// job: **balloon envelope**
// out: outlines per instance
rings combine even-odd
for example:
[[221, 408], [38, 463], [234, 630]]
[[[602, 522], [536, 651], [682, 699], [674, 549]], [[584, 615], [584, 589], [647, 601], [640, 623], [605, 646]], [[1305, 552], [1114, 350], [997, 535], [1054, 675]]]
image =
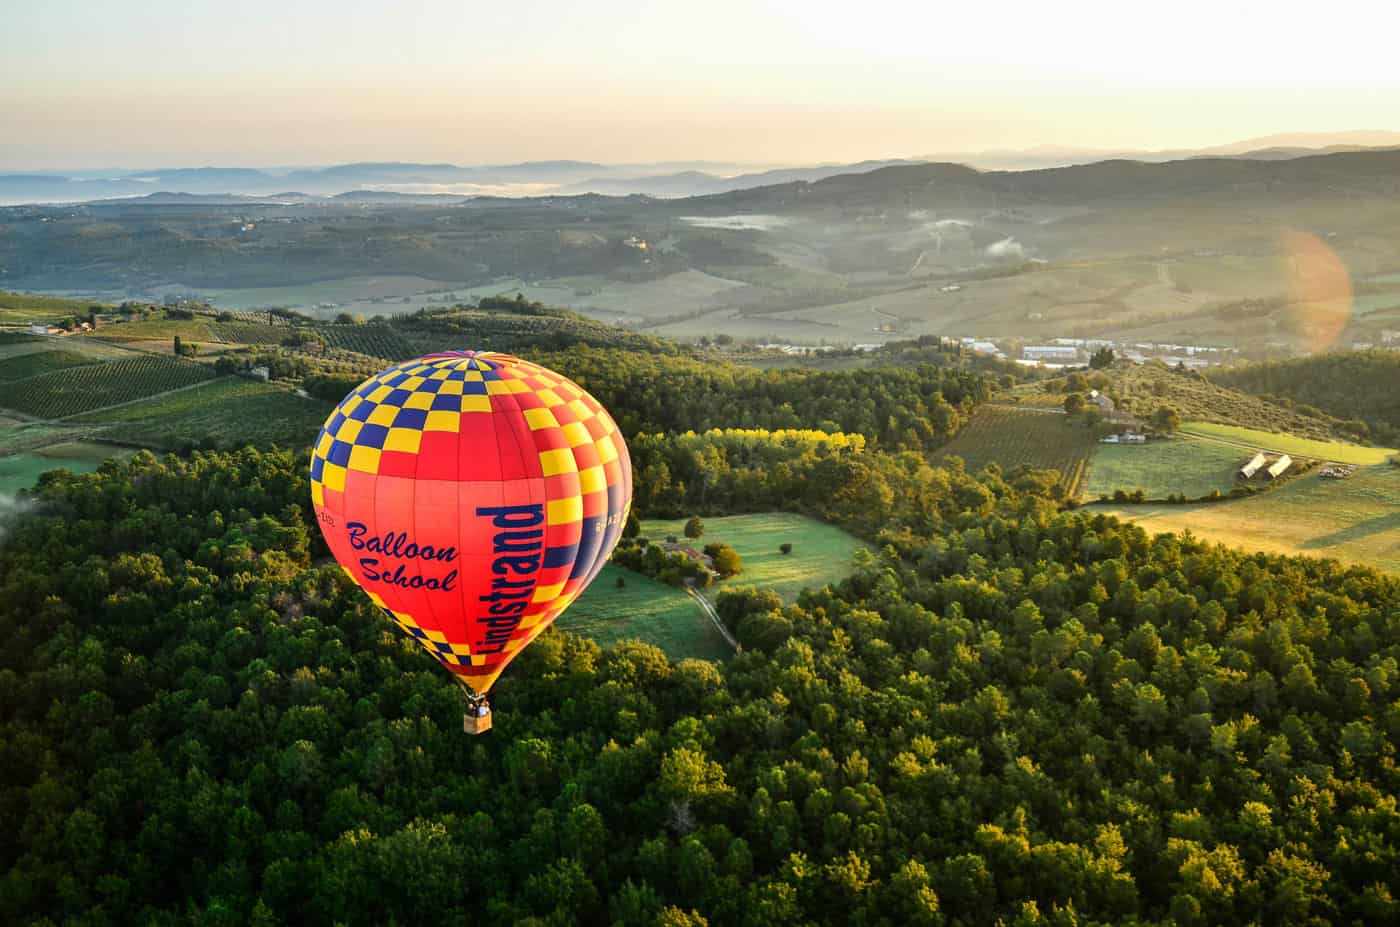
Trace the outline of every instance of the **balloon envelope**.
[[448, 351], [397, 364], [366, 381], [342, 401], [324, 425], [313, 451], [311, 469], [313, 504], [324, 536], [343, 569], [407, 632], [472, 690], [483, 695], [514, 656], [558, 617], [598, 573], [622, 533], [631, 499], [631, 468], [626, 446], [614, 421], [593, 397], [562, 375], [512, 356], [493, 352]]

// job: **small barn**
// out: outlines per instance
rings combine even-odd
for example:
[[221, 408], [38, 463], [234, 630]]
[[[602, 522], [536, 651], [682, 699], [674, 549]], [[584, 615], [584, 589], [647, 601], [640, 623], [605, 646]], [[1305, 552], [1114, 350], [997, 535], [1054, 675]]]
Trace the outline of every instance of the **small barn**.
[[1253, 477], [1264, 465], [1266, 461], [1265, 455], [1261, 452], [1254, 455], [1251, 459], [1240, 468], [1237, 475], [1241, 479], [1247, 480]]
[[1268, 479], [1276, 479], [1284, 473], [1291, 466], [1292, 462], [1290, 455], [1282, 454], [1267, 469], [1266, 474]]

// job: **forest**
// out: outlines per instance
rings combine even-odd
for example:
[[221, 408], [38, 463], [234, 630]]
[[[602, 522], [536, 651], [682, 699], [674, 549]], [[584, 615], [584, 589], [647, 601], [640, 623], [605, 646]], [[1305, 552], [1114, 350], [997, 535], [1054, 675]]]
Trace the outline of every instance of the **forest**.
[[495, 689], [496, 730], [477, 741], [461, 735], [462, 696], [448, 674], [381, 616], [334, 563], [311, 519], [306, 452], [254, 447], [112, 460], [88, 475], [50, 472], [7, 518], [0, 555], [0, 805], [0, 923], [206, 925], [465, 923], [671, 925], [1373, 924], [1400, 919], [1400, 816], [1394, 746], [1400, 735], [1400, 581], [1321, 560], [1241, 553], [1186, 537], [1150, 537], [1139, 528], [1069, 506], [1054, 471], [967, 469], [957, 457], [928, 460], [993, 386], [977, 372], [926, 365], [861, 371], [755, 370], [707, 357], [580, 347], [532, 357], [576, 378], [612, 410], [632, 448], [636, 515], [671, 518], [786, 509], [831, 522], [874, 544], [853, 570], [787, 603], [771, 591], [741, 587], [718, 594], [715, 608], [743, 646], [726, 662], [678, 660], [637, 641], [609, 647], [553, 629], [528, 648]]
[[304, 456], [253, 449], [158, 459], [147, 453], [84, 476], [51, 473], [0, 553], [4, 721], [1, 810], [6, 829], [0, 915], [8, 923], [275, 924], [498, 923], [573, 924], [1375, 923], [1399, 917], [1395, 742], [1400, 733], [1400, 585], [1367, 570], [1233, 552], [1058, 508], [1040, 480], [932, 470], [923, 502], [936, 525], [900, 528], [849, 577], [788, 606], [761, 592], [726, 593], [719, 603], [745, 649], [728, 664], [669, 660], [646, 644], [611, 648], [553, 631], [527, 650], [498, 688], [498, 729], [481, 742], [462, 740], [459, 695], [445, 673], [388, 625], [330, 563], [309, 521]]

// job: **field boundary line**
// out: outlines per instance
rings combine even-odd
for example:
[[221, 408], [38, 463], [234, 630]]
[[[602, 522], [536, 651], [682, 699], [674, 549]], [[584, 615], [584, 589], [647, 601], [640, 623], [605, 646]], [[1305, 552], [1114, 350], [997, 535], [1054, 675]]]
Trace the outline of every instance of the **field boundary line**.
[[198, 388], [211, 384], [225, 381], [233, 377], [231, 373], [142, 397], [58, 418], [42, 420], [51, 423], [63, 422], [67, 420], [100, 413]]
[[[1299, 451], [1284, 451], [1265, 442], [1246, 443], [1216, 435], [1188, 430], [1190, 426], [1183, 426], [1177, 430], [1182, 435], [1198, 440], [1206, 441], [1247, 450], [1257, 451], [1262, 450], [1277, 454], [1287, 453], [1291, 456], [1314, 459], [1329, 463], [1349, 463], [1340, 459]], [[1374, 466], [1378, 464], [1360, 464], [1350, 463], [1354, 466]], [[1313, 441], [1317, 440], [1295, 436], [1298, 440]], [[1361, 445], [1355, 446], [1365, 450], [1374, 449]]]

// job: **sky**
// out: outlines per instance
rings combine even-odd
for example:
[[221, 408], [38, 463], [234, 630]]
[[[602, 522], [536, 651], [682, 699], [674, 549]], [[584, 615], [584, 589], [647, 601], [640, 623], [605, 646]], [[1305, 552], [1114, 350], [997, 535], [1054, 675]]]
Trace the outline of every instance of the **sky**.
[[565, 158], [625, 163], [708, 160], [752, 163], [813, 163], [1044, 146], [1110, 149], [1194, 148], [1280, 132], [1400, 129], [1400, 70], [1393, 62], [1400, 7], [1377, 0], [1174, 0], [1169, 5], [1113, 2], [887, 2], [599, 0], [240, 1], [0, 0], [0, 170], [184, 166], [288, 166], [368, 160], [446, 161], [465, 165]]

